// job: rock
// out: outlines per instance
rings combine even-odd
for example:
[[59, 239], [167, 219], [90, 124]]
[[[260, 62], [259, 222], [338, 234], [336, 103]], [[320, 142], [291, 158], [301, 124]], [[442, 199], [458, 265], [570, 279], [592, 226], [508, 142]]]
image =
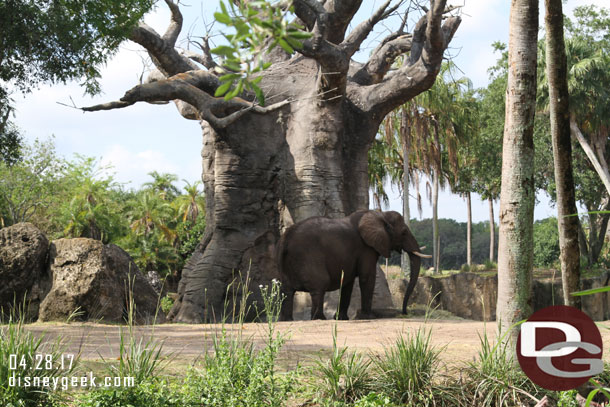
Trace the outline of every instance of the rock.
[[[395, 315], [395, 312], [389, 311], [394, 308], [389, 287], [385, 275], [380, 267], [377, 267], [377, 271], [372, 305], [373, 313], [379, 317], [390, 317]], [[311, 317], [311, 300], [308, 292], [296, 292], [294, 301], [293, 316], [295, 320], [309, 320]], [[325, 316], [329, 319], [333, 318], [338, 308], [339, 296], [340, 289], [331, 292], [327, 292], [325, 296], [324, 307]], [[361, 306], [361, 297], [358, 279], [356, 279], [352, 292], [348, 314], [349, 319], [355, 319]]]
[[83, 320], [102, 320], [106, 322], [124, 322], [128, 314], [130, 296], [129, 289], [131, 288], [135, 305], [135, 321], [139, 323], [152, 323], [156, 315], [156, 322], [165, 322], [163, 312], [157, 312], [158, 296], [146, 278], [139, 270], [129, 255], [116, 245], [104, 245], [101, 241], [85, 238], [59, 239], [51, 243], [49, 254], [49, 268], [52, 279], [52, 289], [40, 304], [39, 321], [65, 320], [71, 315]]
[[[495, 312], [497, 297], [497, 274], [484, 274], [463, 272], [448, 276], [438, 277], [420, 276], [412, 297], [409, 304], [420, 304], [448, 311], [459, 317], [470, 319], [491, 321], [495, 319]], [[560, 275], [554, 279], [549, 278], [541, 279], [535, 279], [533, 285], [534, 311], [548, 306], [563, 304], [563, 296]], [[610, 293], [599, 293], [582, 297], [583, 311], [594, 320], [610, 320]], [[407, 280], [403, 279], [389, 280], [391, 294], [395, 307], [399, 308], [406, 289]], [[610, 281], [610, 274], [606, 272], [600, 276], [582, 280], [582, 290], [607, 286]]]
[[27, 293], [26, 301], [28, 304], [27, 317], [34, 319], [38, 318], [38, 305], [48, 290], [49, 280], [46, 270], [49, 242], [42, 232], [30, 223], [19, 223], [0, 230], [0, 306], [6, 313], [16, 303], [21, 305]]
[[146, 278], [157, 294], [161, 294], [163, 290], [163, 285], [164, 285], [157, 271], [150, 271], [146, 274]]

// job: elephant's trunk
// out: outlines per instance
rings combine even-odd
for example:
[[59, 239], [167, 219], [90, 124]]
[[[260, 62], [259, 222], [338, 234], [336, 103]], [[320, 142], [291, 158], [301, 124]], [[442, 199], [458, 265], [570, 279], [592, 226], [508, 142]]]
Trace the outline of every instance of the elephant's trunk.
[[410, 277], [408, 285], [405, 294], [403, 302], [402, 313], [405, 314], [407, 313], [407, 307], [408, 301], [414, 289], [418, 279], [421, 264], [421, 260], [419, 256], [412, 253], [408, 253], [410, 261]]

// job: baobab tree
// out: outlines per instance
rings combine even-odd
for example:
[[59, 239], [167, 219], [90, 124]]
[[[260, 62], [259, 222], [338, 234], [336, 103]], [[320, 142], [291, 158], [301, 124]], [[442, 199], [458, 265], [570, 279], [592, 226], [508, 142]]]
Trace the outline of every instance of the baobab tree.
[[[227, 288], [238, 272], [250, 274], [251, 287], [268, 283], [275, 275], [274, 247], [283, 228], [290, 224], [315, 215], [338, 217], [368, 207], [367, 153], [386, 114], [432, 86], [440, 69], [444, 53], [462, 19], [452, 15], [444, 0], [430, 1], [430, 9], [400, 2], [385, 1], [370, 17], [347, 32], [354, 15], [363, 3], [357, 0], [295, 0], [291, 3], [298, 22], [311, 34], [293, 56], [278, 46], [264, 57], [273, 65], [260, 73], [258, 85], [265, 95], [267, 106], [258, 105], [255, 93], [244, 88], [237, 97], [228, 100], [214, 96], [222, 82], [219, 78], [224, 74], [205, 39], [199, 44], [203, 53], [183, 52], [175, 47], [182, 27], [182, 16], [176, 3], [165, 0], [171, 11], [171, 24], [162, 36], [141, 22], [129, 38], [146, 49], [156, 67], [147, 81], [127, 91], [120, 100], [86, 108], [90, 111], [127, 107], [138, 102], [175, 101], [181, 116], [200, 121], [203, 135], [202, 164], [206, 203], [206, 232], [182, 273], [177, 300], [170, 314], [174, 321], [200, 322], [208, 317], [219, 317], [228, 298]], [[396, 30], [381, 41], [365, 64], [351, 59], [377, 24], [396, 14], [403, 16]], [[407, 32], [407, 15], [413, 15], [416, 8], [423, 12], [411, 32]], [[393, 69], [394, 61], [399, 57], [407, 60], [400, 69]]]

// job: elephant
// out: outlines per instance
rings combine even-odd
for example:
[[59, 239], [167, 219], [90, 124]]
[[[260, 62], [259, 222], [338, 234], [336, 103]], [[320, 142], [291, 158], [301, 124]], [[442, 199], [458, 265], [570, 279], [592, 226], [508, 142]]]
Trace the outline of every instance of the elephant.
[[431, 256], [420, 253], [420, 247], [399, 213], [394, 211], [383, 212], [370, 210], [361, 210], [343, 218], [312, 217], [290, 226], [281, 237], [277, 246], [277, 260], [282, 293], [285, 297], [280, 314], [281, 320], [292, 320], [294, 296], [296, 291], [310, 292], [312, 304], [311, 319], [325, 319], [323, 308], [325, 292], [341, 289], [337, 319], [346, 320], [354, 281], [358, 278], [361, 291], [361, 308], [358, 317], [362, 319], [373, 318], [372, 303], [377, 263], [379, 256], [389, 257], [392, 250], [405, 251], [409, 254], [411, 270], [409, 283], [403, 300], [402, 313], [406, 314], [407, 303], [413, 291], [420, 271], [421, 257], [430, 258]]

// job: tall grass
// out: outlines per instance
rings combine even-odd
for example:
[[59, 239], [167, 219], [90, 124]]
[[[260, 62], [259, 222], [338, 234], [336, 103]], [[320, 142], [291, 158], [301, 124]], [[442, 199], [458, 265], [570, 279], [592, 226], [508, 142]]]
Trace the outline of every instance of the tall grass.
[[331, 357], [326, 361], [317, 359], [314, 370], [321, 379], [318, 397], [327, 402], [336, 403], [350, 404], [367, 395], [373, 388], [373, 376], [371, 372], [371, 361], [365, 358], [363, 355], [356, 352], [348, 352], [348, 347], [341, 347], [337, 346], [337, 324], [333, 329], [333, 347]]
[[421, 326], [415, 333], [406, 337], [401, 335], [393, 345], [385, 349], [383, 355], [375, 359], [375, 364], [378, 371], [377, 383], [379, 388], [396, 403], [421, 406], [429, 405], [438, 395], [434, 380], [439, 370], [441, 349], [431, 346], [431, 330]]
[[61, 388], [63, 384], [61, 380], [70, 374], [77, 367], [79, 360], [79, 355], [69, 355], [65, 353], [66, 345], [62, 337], [58, 336], [54, 342], [46, 342], [45, 333], [37, 336], [25, 329], [23, 321], [26, 307], [24, 303], [21, 307], [14, 307], [8, 317], [8, 321], [0, 321], [6, 326], [0, 327], [0, 405], [10, 407], [30, 407], [47, 405], [54, 390], [53, 387]]
[[509, 341], [503, 341], [501, 334], [499, 340], [495, 344], [490, 341], [485, 330], [484, 335], [479, 335], [480, 341], [480, 349], [476, 360], [468, 364], [466, 371], [468, 381], [464, 384], [469, 404], [484, 407], [490, 407], [510, 405], [518, 406], [524, 405], [543, 397], [542, 389], [536, 386], [523, 372], [515, 362], [512, 352], [508, 347]]

